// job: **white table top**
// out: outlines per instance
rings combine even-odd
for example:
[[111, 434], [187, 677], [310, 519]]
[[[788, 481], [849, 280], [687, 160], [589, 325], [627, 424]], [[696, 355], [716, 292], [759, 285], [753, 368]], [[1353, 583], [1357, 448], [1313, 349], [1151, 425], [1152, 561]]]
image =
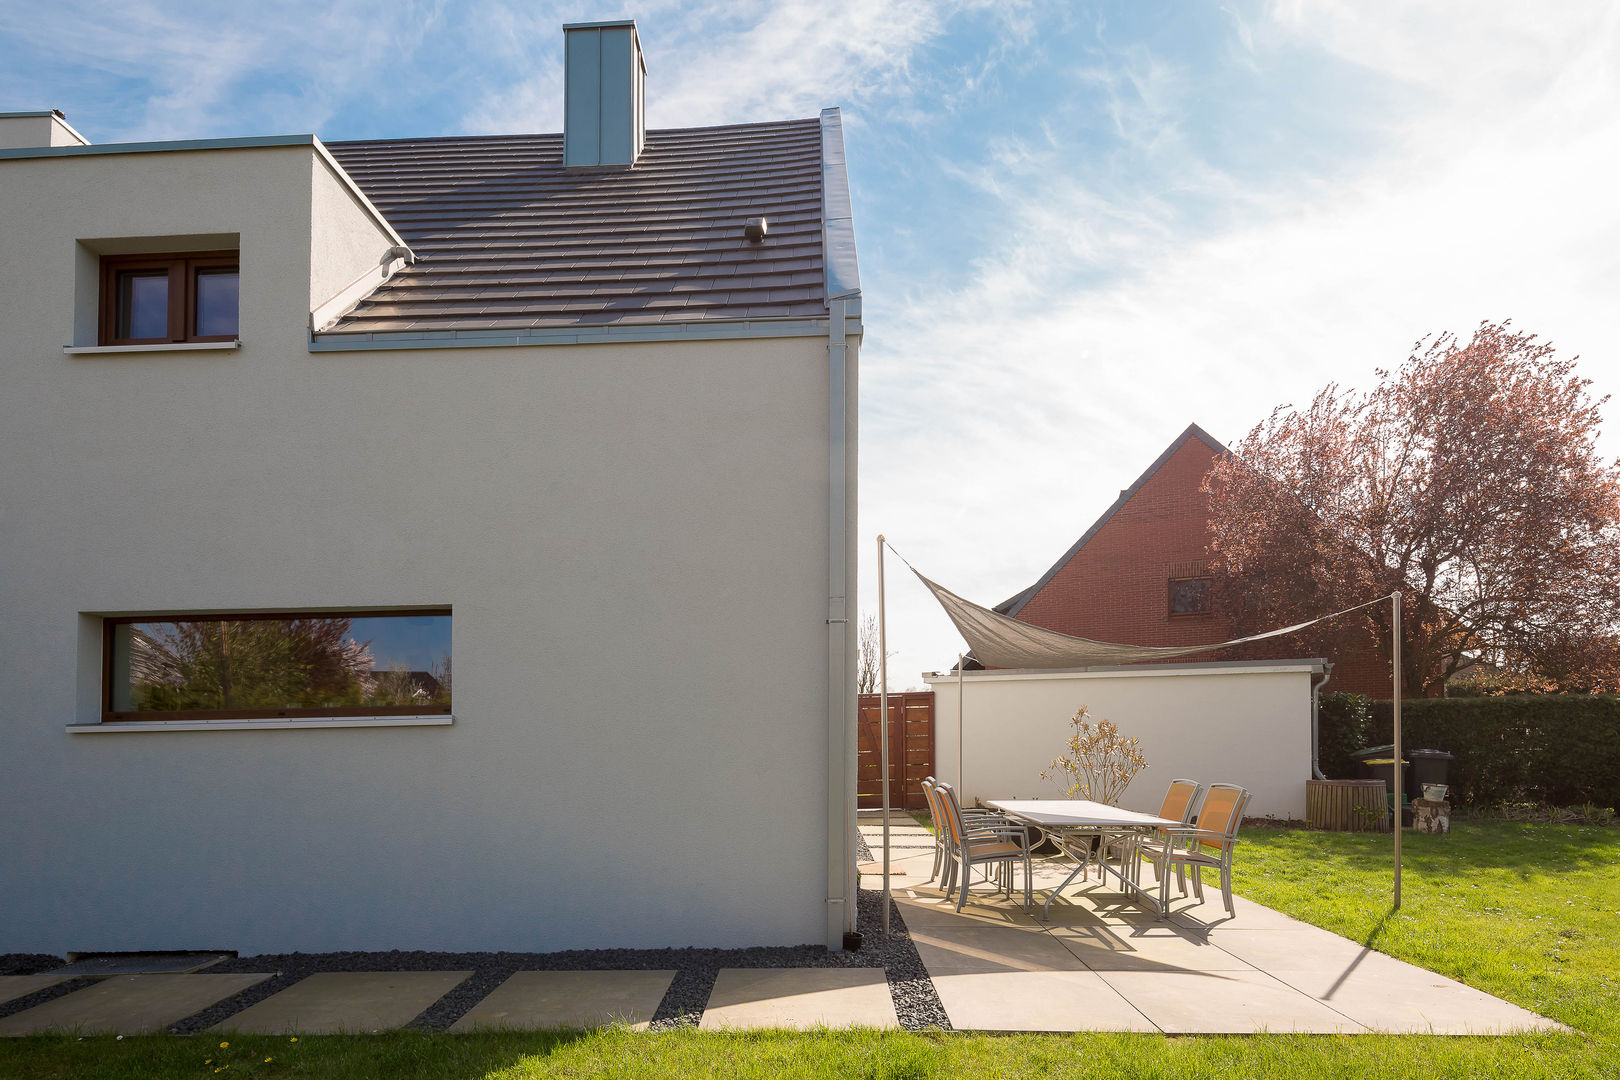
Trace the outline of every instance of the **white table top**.
[[1106, 804], [1087, 800], [986, 800], [987, 805], [1037, 825], [1053, 827], [1138, 827], [1153, 826], [1176, 827], [1183, 823], [1152, 815], [1130, 811]]

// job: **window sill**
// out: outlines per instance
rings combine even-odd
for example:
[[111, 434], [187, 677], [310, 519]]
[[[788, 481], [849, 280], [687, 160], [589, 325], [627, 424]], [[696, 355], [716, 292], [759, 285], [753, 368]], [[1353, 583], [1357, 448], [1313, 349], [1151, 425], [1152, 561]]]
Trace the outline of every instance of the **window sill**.
[[430, 726], [451, 726], [454, 721], [451, 715], [436, 714], [421, 716], [283, 718], [208, 721], [204, 720], [116, 722], [65, 725], [65, 731], [74, 734], [122, 733], [141, 732], [283, 730], [306, 729], [413, 727]]
[[104, 346], [63, 346], [64, 353], [70, 355], [90, 355], [190, 351], [227, 351], [240, 349], [240, 340], [234, 341], [162, 343], [148, 344]]

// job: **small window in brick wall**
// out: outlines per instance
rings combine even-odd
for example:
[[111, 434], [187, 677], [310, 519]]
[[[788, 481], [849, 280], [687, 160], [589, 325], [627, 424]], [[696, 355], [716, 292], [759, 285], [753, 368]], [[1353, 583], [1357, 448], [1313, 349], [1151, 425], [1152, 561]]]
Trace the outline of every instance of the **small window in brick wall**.
[[1169, 615], [1174, 616], [1202, 615], [1211, 613], [1211, 578], [1205, 577], [1172, 577], [1169, 582]]

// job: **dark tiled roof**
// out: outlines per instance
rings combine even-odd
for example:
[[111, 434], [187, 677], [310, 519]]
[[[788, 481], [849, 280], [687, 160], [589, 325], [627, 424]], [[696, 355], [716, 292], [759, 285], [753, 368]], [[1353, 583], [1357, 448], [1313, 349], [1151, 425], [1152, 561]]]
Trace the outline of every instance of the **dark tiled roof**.
[[[493, 330], [817, 316], [826, 316], [822, 244], [821, 133], [819, 120], [647, 132], [644, 152], [634, 168], [563, 169], [561, 134], [330, 143], [328, 149], [418, 255], [418, 263], [402, 270], [331, 328], [337, 331]], [[768, 218], [768, 236], [758, 245], [742, 235], [747, 217]]]

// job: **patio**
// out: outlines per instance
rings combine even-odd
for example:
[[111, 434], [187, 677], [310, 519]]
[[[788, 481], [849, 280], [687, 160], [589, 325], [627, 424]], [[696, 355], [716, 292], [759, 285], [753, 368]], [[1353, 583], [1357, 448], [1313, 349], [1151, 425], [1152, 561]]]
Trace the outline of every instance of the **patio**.
[[[983, 882], [974, 887], [961, 914], [928, 877], [932, 863], [932, 834], [905, 815], [896, 815], [891, 833], [892, 895], [953, 1026], [958, 1030], [1035, 1031], [1140, 1030], [1180, 1034], [1249, 1032], [1491, 1034], [1562, 1027], [1528, 1010], [1238, 897], [1233, 918], [1227, 916], [1217, 890], [1206, 886], [1204, 904], [1182, 900], [1162, 922], [1092, 876], [1053, 902], [1049, 924]], [[1069, 863], [1036, 861], [1037, 900], [1067, 874]], [[864, 814], [859, 829], [876, 858], [881, 858], [881, 824]]]

